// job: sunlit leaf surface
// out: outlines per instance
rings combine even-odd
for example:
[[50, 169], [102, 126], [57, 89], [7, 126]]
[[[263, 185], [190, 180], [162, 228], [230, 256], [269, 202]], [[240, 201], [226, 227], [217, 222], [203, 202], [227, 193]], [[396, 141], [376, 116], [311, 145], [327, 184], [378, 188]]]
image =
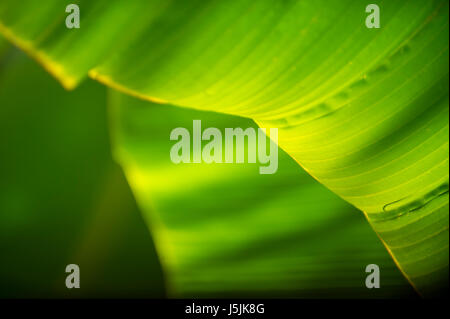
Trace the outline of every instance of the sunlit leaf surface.
[[[207, 112], [195, 111], [153, 104], [113, 92], [110, 97], [115, 156], [122, 165], [132, 188], [153, 233], [162, 264], [166, 270], [169, 292], [174, 296], [276, 296], [361, 298], [413, 296], [413, 291], [401, 275], [385, 249], [360, 212], [318, 183], [304, 171], [284, 152], [280, 153], [278, 173], [271, 175], [258, 175], [259, 164], [174, 164], [168, 155], [174, 143], [168, 138], [173, 127], [186, 127], [192, 132], [192, 121], [201, 119], [203, 128], [214, 127], [223, 129], [232, 125], [244, 128], [257, 126], [250, 120]], [[373, 263], [380, 265], [382, 287], [378, 289], [367, 289], [365, 267]]]

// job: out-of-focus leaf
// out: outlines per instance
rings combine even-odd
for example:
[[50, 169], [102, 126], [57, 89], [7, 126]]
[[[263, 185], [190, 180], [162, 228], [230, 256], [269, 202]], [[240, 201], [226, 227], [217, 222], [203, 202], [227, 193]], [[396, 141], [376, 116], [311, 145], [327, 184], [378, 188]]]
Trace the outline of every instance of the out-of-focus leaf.
[[65, 29], [63, 5], [60, 1], [22, 1], [5, 0], [0, 5], [0, 31], [39, 60], [69, 88], [74, 86], [87, 74], [113, 87], [149, 100], [169, 102], [178, 105], [251, 117], [262, 127], [279, 127], [279, 145], [319, 181], [364, 212], [406, 276], [423, 293], [430, 294], [448, 286], [448, 68], [449, 9], [447, 0], [377, 1], [381, 11], [381, 29], [367, 29], [365, 23], [367, 1], [342, 0], [278, 1], [267, 0], [205, 1], [79, 1], [82, 12], [81, 30]]
[[[176, 297], [246, 296], [333, 297], [385, 297], [414, 296], [413, 292], [370, 227], [358, 211], [311, 178], [284, 152], [280, 153], [278, 173], [273, 175], [258, 175], [259, 164], [173, 164], [168, 155], [174, 142], [169, 140], [171, 130], [176, 127], [187, 127], [192, 132], [193, 119], [201, 119], [203, 129], [210, 127], [224, 128], [232, 125], [244, 128], [257, 126], [251, 121], [241, 118], [148, 103], [112, 91], [110, 99], [115, 156], [125, 169], [126, 175], [152, 231], [162, 264], [166, 270], [169, 291]], [[379, 264], [381, 271], [381, 289], [367, 289], [365, 285], [365, 267], [372, 263]]]
[[[106, 89], [93, 81], [85, 82], [76, 92], [67, 92], [50, 76], [21, 52], [15, 49], [6, 51], [0, 59], [0, 298], [126, 297], [130, 298], [161, 297], [165, 294], [161, 269], [150, 237], [121, 170], [113, 161], [110, 153], [106, 116]], [[71, 263], [79, 264], [81, 271], [81, 289], [67, 289], [65, 285], [65, 267]]]
[[8, 48], [9, 44], [4, 38], [0, 36], [0, 58], [1, 58], [3, 54], [6, 50]]

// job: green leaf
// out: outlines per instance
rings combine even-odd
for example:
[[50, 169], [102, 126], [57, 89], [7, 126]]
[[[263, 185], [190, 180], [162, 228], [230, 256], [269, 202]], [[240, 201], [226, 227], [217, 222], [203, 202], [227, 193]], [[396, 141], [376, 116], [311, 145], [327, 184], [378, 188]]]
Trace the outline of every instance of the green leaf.
[[2, 57], [5, 51], [8, 49], [9, 45], [7, 41], [2, 37], [0, 35], [0, 57]]
[[60, 1], [39, 2], [30, 0], [21, 2], [7, 0], [0, 3], [0, 32], [39, 60], [70, 89], [88, 74], [106, 84], [144, 99], [250, 117], [261, 127], [279, 127], [279, 145], [313, 176], [327, 187], [364, 212], [408, 279], [424, 294], [429, 295], [448, 287], [448, 118], [449, 4], [446, 0], [376, 1], [381, 10], [381, 29], [368, 29], [365, 25], [367, 2], [350, 0], [270, 1], [153, 1], [141, 2], [79, 1], [82, 17], [80, 29], [66, 30], [64, 8]]
[[[311, 178], [283, 151], [279, 156], [279, 171], [272, 175], [259, 175], [259, 164], [173, 164], [169, 155], [174, 142], [168, 139], [174, 127], [186, 127], [192, 133], [193, 120], [201, 120], [202, 128], [213, 127], [221, 129], [232, 126], [256, 128], [255, 124], [250, 120], [208, 112], [195, 111], [149, 103], [111, 91], [110, 96], [114, 153], [124, 170], [153, 235], [165, 273], [170, 295], [178, 297], [215, 297], [234, 296], [360, 298], [400, 297], [413, 296], [413, 292], [370, 227], [358, 211]], [[366, 276], [365, 267], [373, 262], [381, 268], [381, 289], [367, 289], [365, 283]]]

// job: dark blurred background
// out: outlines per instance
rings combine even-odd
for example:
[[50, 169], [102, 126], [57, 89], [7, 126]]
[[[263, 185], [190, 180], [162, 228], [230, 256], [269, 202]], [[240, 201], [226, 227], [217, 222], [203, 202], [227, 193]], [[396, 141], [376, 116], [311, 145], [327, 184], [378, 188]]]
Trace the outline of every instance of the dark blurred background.
[[[106, 88], [90, 80], [85, 81], [77, 90], [70, 92], [66, 91], [36, 63], [17, 50], [8, 46], [0, 40], [0, 298], [105, 297], [164, 297], [163, 276], [151, 237], [120, 168], [112, 161], [108, 134], [106, 110]], [[71, 263], [80, 265], [81, 289], [68, 290], [65, 286], [65, 266]]]

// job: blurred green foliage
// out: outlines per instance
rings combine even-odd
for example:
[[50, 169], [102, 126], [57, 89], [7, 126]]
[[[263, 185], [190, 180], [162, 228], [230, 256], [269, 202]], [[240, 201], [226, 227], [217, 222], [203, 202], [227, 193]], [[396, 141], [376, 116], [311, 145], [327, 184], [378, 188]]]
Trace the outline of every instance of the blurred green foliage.
[[[165, 295], [162, 273], [151, 238], [120, 169], [111, 159], [106, 117], [106, 89], [93, 81], [87, 81], [75, 92], [67, 92], [34, 62], [15, 49], [4, 50], [0, 63], [0, 298], [97, 297], [161, 297]], [[81, 271], [81, 290], [68, 290], [65, 286], [65, 266], [70, 263], [79, 264]]]

